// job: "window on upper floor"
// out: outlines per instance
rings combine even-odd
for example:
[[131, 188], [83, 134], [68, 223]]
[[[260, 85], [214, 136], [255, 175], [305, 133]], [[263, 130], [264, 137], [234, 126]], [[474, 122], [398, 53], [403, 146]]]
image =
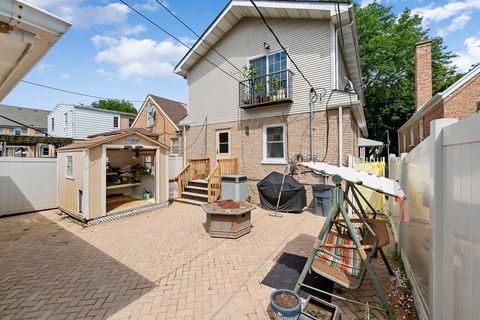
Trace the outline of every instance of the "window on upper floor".
[[147, 118], [147, 127], [153, 126], [155, 121], [155, 112], [152, 106], [146, 108]]
[[129, 119], [128, 122], [128, 127], [132, 127], [134, 120], [135, 119]]
[[54, 123], [54, 119], [52, 116], [51, 121], [51, 130], [54, 131], [55, 129]]
[[113, 119], [113, 126], [114, 128], [118, 128], [119, 126], [119, 118], [116, 116], [114, 116]]
[[65, 127], [68, 127], [68, 113], [64, 113], [64, 121]]
[[171, 155], [178, 155], [179, 153], [179, 139], [177, 138], [172, 138], [171, 141]]
[[9, 133], [11, 135], [19, 136], [23, 135], [27, 135], [27, 129], [23, 128], [10, 128]]

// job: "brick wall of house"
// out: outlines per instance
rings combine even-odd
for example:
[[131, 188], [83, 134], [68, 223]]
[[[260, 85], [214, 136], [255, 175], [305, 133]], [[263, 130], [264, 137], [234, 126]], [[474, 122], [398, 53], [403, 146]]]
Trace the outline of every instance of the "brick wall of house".
[[[187, 143], [190, 147], [186, 150], [188, 159], [210, 157], [211, 168], [215, 166], [216, 152], [216, 131], [227, 129], [231, 130], [231, 158], [238, 158], [240, 174], [246, 174], [250, 182], [250, 195], [258, 202], [256, 183], [261, 180], [272, 171], [285, 172], [286, 164], [262, 164], [263, 156], [263, 126], [273, 124], [285, 124], [287, 135], [287, 158], [291, 158], [298, 154], [309, 156], [309, 113], [303, 113], [289, 116], [280, 116], [214, 124], [209, 124], [205, 127], [199, 126], [194, 126], [187, 130]], [[343, 135], [344, 139], [343, 150], [343, 162], [346, 166], [348, 154], [358, 154], [357, 140], [358, 130], [355, 121], [351, 121], [352, 115], [349, 108], [343, 108]], [[325, 153], [327, 137], [326, 132], [326, 115], [325, 111], [315, 112], [314, 153], [321, 162]], [[328, 153], [325, 161], [334, 165], [338, 165], [338, 110], [330, 110], [328, 114], [329, 122], [329, 140]], [[294, 177], [307, 186], [307, 195], [308, 203], [311, 203], [311, 184], [320, 183], [320, 179], [317, 175], [306, 174]], [[248, 135], [245, 133], [248, 126]]]
[[445, 98], [444, 103], [444, 113], [446, 118], [455, 118], [459, 120], [462, 120], [476, 113], [476, 105], [479, 100], [480, 102], [480, 74], [478, 74], [449, 96]]

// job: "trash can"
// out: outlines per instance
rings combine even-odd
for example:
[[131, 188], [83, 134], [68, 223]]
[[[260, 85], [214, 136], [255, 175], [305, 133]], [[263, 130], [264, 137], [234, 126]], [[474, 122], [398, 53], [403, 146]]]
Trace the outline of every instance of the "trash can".
[[314, 209], [314, 213], [317, 215], [326, 216], [329, 212], [332, 205], [332, 189], [334, 186], [322, 184], [312, 186], [313, 195]]

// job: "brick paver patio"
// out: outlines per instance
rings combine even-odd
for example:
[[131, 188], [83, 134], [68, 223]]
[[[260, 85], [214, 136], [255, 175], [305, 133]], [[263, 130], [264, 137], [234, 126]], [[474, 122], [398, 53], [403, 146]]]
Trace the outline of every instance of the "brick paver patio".
[[[210, 238], [204, 228], [205, 216], [201, 208], [175, 203], [169, 208], [84, 229], [71, 221], [61, 218], [56, 210], [10, 217], [0, 219], [0, 319], [7, 319], [267, 319], [269, 296], [273, 289], [260, 284], [282, 252], [307, 255], [324, 219], [307, 212], [300, 214], [286, 214], [281, 218], [270, 217], [263, 209], [256, 209], [252, 215], [253, 228], [251, 233], [236, 240]], [[375, 301], [375, 295], [367, 279], [360, 290], [343, 292], [347, 297]], [[344, 319], [363, 319], [363, 309], [340, 301]]]

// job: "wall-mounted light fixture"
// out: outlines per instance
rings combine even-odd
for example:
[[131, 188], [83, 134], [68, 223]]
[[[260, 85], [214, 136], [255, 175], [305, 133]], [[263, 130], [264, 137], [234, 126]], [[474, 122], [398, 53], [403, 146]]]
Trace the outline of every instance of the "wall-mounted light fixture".
[[265, 49], [265, 50], [269, 50], [270, 49], [270, 45], [266, 42], [264, 42], [263, 45]]

